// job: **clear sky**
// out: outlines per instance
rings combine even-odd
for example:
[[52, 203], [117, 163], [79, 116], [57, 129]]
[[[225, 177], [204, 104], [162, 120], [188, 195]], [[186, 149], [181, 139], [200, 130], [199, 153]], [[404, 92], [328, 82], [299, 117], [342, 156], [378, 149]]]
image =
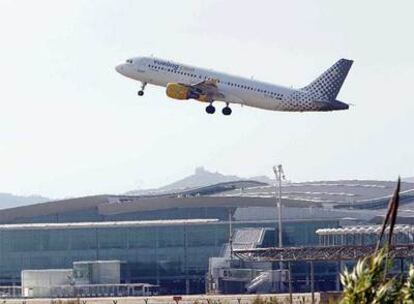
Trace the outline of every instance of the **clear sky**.
[[[204, 165], [209, 170], [242, 176], [271, 175], [272, 164], [283, 163], [288, 178], [294, 181], [350, 178], [395, 179], [397, 175], [414, 176], [414, 101], [413, 94], [414, 76], [413, 1], [261, 1], [220, 0], [156, 1], [99, 0], [43, 1], [0, 0], [0, 157], [0, 191], [18, 194], [39, 194], [55, 198], [100, 193], [119, 193], [138, 188], [157, 187], [192, 173], [196, 166]], [[233, 106], [233, 116], [207, 115], [204, 111], [204, 104], [193, 101], [177, 101], [167, 98], [163, 88], [147, 86], [145, 98], [136, 97], [137, 83], [114, 72], [114, 66], [129, 56], [152, 55], [289, 86], [304, 86], [341, 57], [352, 58], [355, 62], [338, 98], [356, 105], [348, 111], [328, 113], [285, 113]]]

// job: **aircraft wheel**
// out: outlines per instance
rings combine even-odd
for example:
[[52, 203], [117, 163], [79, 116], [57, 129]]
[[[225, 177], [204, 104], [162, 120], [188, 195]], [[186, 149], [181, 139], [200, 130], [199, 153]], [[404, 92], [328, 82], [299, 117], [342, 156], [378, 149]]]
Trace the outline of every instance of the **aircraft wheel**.
[[144, 91], [143, 90], [139, 90], [141, 91], [138, 91], [138, 96], [143, 96], [144, 95]]
[[226, 106], [226, 107], [222, 109], [223, 116], [224, 115], [228, 116], [231, 115], [232, 111], [230, 107]]
[[206, 112], [209, 114], [214, 114], [215, 112], [215, 107], [212, 105], [210, 105], [206, 107]]

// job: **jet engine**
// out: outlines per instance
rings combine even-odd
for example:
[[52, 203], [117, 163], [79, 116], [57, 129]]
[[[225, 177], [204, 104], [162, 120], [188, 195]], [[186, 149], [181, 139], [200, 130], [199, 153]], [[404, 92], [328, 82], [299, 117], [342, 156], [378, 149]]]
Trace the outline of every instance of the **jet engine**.
[[186, 100], [191, 98], [194, 99], [198, 99], [201, 95], [195, 92], [191, 89], [191, 88], [181, 84], [177, 83], [169, 83], [168, 85], [167, 83], [166, 94], [171, 98], [181, 100]]

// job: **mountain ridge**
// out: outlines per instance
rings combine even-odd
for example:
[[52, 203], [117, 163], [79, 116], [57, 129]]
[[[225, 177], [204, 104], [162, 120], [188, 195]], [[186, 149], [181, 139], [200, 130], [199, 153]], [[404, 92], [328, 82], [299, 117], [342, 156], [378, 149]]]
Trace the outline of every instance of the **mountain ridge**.
[[409, 177], [405, 178], [402, 178], [402, 181], [407, 182], [414, 183], [414, 177]]
[[207, 170], [203, 167], [196, 167], [194, 174], [185, 177], [179, 180], [164, 186], [157, 188], [137, 190], [132, 190], [125, 193], [125, 194], [130, 195], [139, 195], [148, 194], [163, 193], [172, 191], [176, 191], [189, 189], [212, 185], [220, 183], [236, 181], [245, 180], [252, 180], [267, 183], [271, 183], [272, 181], [269, 177], [265, 176], [259, 176], [248, 178], [242, 178], [238, 176], [234, 175], [225, 175], [218, 172], [211, 172]]
[[9, 193], [0, 193], [0, 209], [5, 209], [7, 208], [23, 206], [33, 204], [46, 202], [51, 200], [51, 199], [38, 195], [23, 196], [11, 194]]

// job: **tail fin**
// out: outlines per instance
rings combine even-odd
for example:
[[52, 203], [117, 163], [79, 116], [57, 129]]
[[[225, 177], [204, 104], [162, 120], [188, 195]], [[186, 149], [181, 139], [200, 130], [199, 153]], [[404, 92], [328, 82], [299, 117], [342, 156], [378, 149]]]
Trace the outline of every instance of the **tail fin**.
[[301, 89], [309, 92], [319, 95], [319, 96], [328, 98], [328, 101], [335, 100], [348, 73], [352, 65], [353, 61], [345, 59], [341, 59], [332, 66], [315, 80], [307, 86]]

